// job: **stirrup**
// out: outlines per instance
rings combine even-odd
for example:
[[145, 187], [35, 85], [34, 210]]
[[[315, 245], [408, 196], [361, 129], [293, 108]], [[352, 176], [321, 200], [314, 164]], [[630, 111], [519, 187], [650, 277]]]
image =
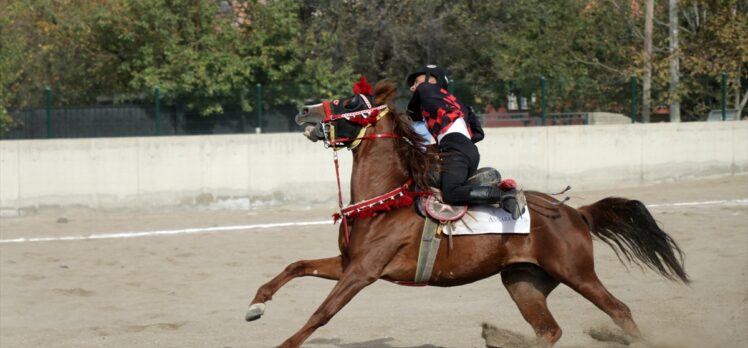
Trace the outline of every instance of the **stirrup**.
[[[517, 220], [521, 217], [524, 212], [526, 205], [526, 198], [523, 191], [519, 189], [515, 195], [509, 196], [501, 200], [501, 205], [504, 210], [510, 213], [513, 220]], [[510, 204], [504, 204], [508, 202]]]

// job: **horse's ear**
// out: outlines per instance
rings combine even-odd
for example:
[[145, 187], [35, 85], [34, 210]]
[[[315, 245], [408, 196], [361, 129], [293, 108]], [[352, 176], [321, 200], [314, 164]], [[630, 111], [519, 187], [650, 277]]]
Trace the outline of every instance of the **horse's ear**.
[[396, 96], [397, 88], [395, 83], [391, 81], [387, 80], [383, 80], [376, 83], [374, 88], [375, 102], [376, 105], [381, 105], [385, 104], [389, 102]]

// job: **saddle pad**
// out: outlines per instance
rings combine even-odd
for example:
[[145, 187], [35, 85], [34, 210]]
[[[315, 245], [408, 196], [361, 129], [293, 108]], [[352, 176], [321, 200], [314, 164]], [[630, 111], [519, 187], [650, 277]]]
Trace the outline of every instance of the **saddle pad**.
[[501, 208], [488, 205], [478, 205], [469, 207], [468, 213], [463, 216], [461, 220], [454, 222], [454, 228], [444, 232], [456, 235], [487, 234], [513, 233], [518, 234], [529, 234], [530, 230], [530, 215], [528, 207], [519, 219], [515, 221], [508, 212]]

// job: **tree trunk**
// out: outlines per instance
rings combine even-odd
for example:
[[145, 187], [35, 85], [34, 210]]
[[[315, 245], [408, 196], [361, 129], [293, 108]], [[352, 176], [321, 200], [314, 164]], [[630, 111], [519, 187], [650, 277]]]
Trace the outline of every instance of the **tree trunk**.
[[644, 68], [642, 104], [642, 123], [650, 123], [651, 101], [652, 69], [652, 42], [653, 22], [654, 0], [646, 0], [645, 17], [644, 64]]
[[679, 62], [678, 39], [678, 30], [679, 26], [678, 21], [678, 0], [669, 0], [669, 16], [670, 22], [669, 26], [670, 36], [670, 43], [669, 47], [670, 55], [670, 122], [681, 122], [679, 97], [678, 93], [679, 85]]

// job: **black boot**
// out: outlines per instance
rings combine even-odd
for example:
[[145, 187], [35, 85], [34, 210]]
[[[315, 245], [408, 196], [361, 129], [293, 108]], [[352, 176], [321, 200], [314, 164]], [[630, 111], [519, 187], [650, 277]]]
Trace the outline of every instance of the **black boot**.
[[502, 197], [502, 191], [498, 187], [492, 186], [473, 186], [470, 190], [469, 202], [476, 204], [494, 204], [499, 203]]
[[493, 186], [477, 186], [470, 189], [470, 203], [481, 204], [495, 204], [499, 203], [503, 209], [510, 213], [513, 219], [516, 220], [522, 215], [522, 210], [516, 196], [516, 190], [503, 191], [497, 187]]

